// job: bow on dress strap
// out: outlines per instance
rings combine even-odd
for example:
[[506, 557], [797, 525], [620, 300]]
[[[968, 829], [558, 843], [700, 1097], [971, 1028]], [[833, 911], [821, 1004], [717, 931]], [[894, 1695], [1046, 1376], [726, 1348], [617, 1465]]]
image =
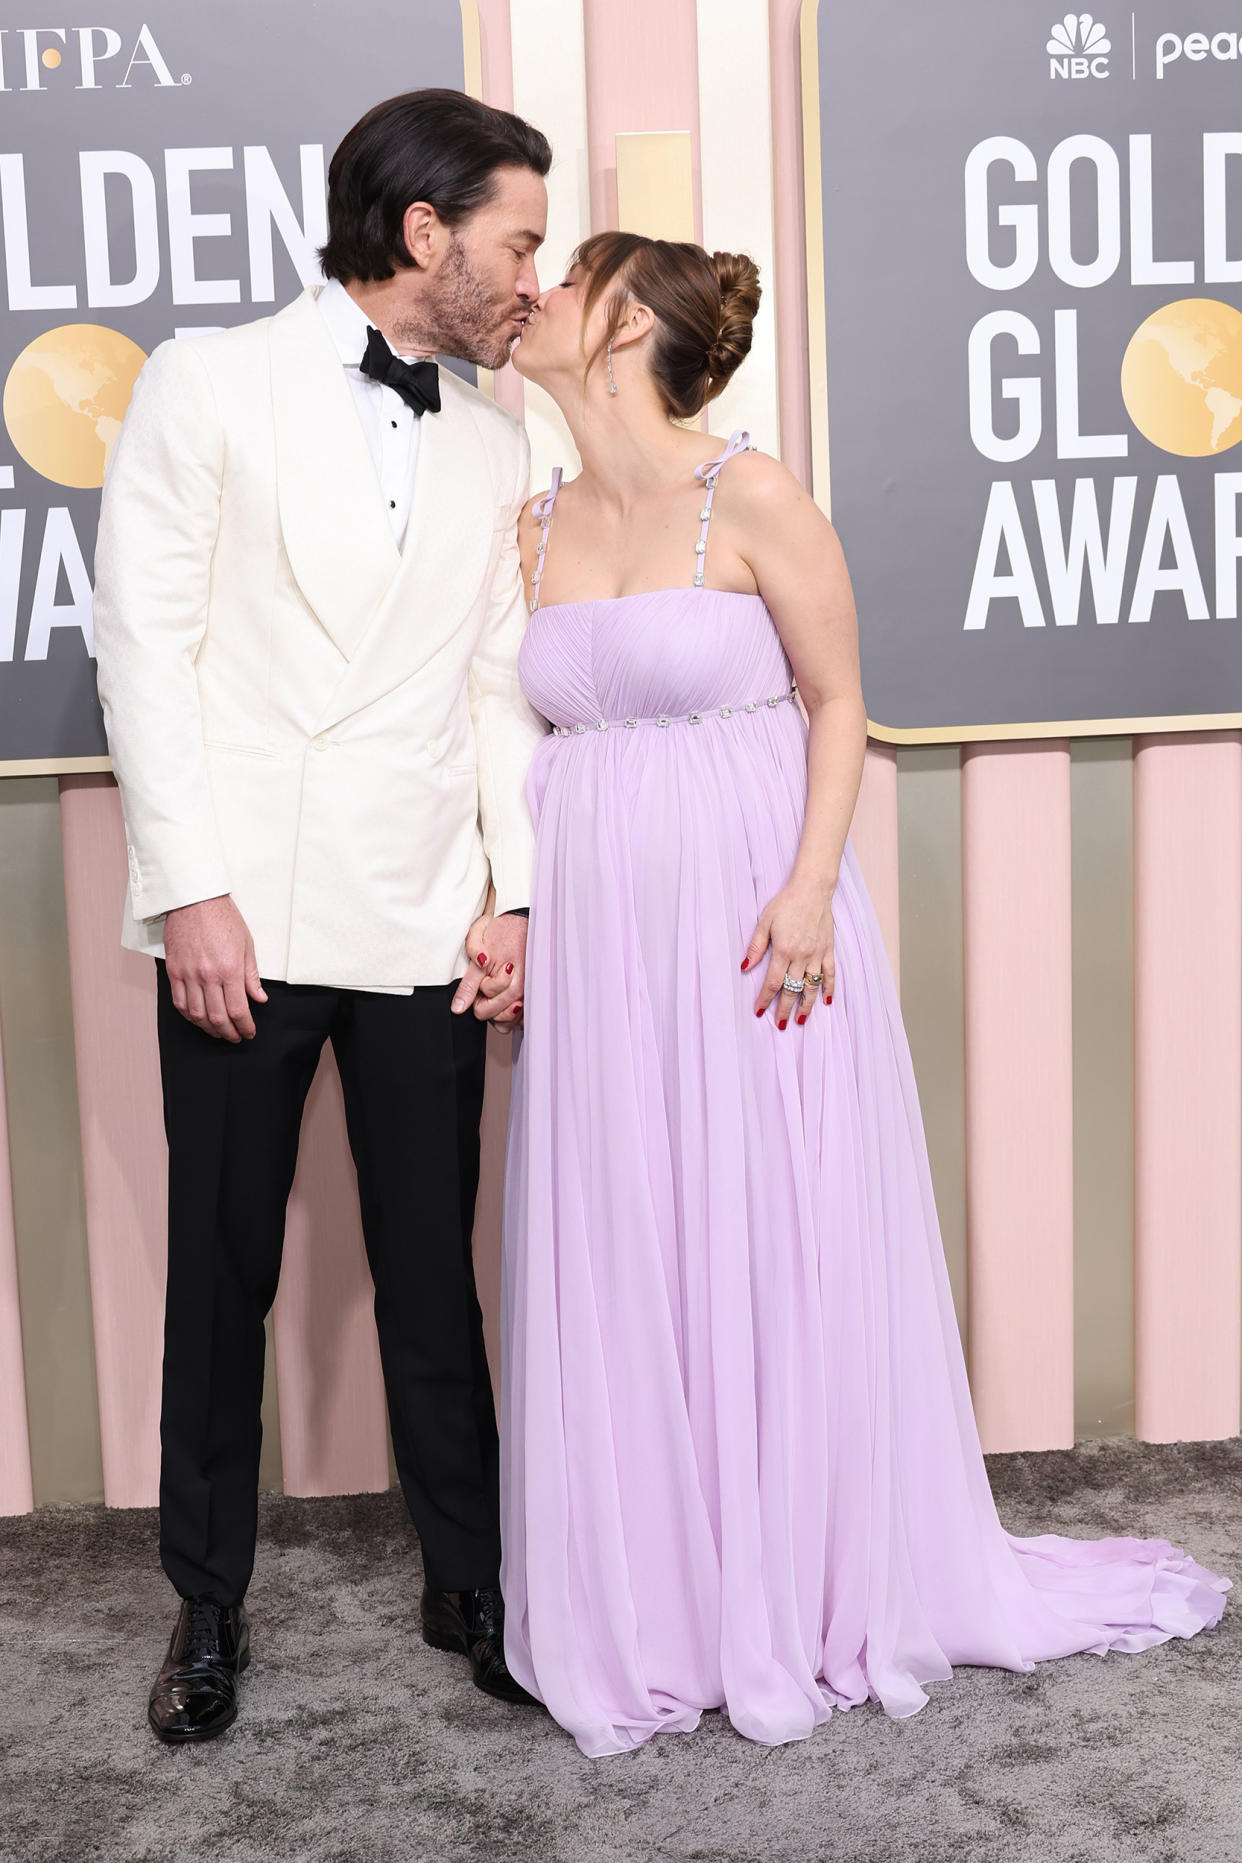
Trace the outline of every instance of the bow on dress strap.
[[719, 472], [721, 467], [739, 452], [748, 448], [750, 437], [748, 430], [735, 430], [731, 436], [726, 451], [718, 458], [696, 467], [695, 479], [702, 480]]
[[537, 519], [550, 518], [562, 481], [563, 469], [559, 465], [552, 470], [550, 490], [532, 505], [532, 516]]

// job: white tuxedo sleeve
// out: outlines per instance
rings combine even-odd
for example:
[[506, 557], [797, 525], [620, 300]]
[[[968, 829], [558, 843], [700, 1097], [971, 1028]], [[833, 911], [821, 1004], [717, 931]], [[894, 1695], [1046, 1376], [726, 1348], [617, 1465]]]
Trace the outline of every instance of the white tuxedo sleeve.
[[517, 470], [484, 624], [469, 670], [469, 698], [476, 744], [481, 828], [495, 888], [497, 914], [530, 904], [534, 841], [532, 821], [524, 792], [529, 763], [548, 727], [521, 694], [516, 663], [528, 616], [519, 560], [517, 521], [528, 492], [530, 445], [524, 432], [519, 435]]
[[195, 662], [205, 632], [211, 564], [219, 520], [223, 458], [222, 429], [205, 365], [189, 344], [171, 341], [157, 347], [141, 372], [106, 475], [97, 540], [94, 618], [99, 693], [126, 823], [133, 916], [140, 921], [156, 918], [172, 909], [231, 890], [215, 817], [205, 756]]

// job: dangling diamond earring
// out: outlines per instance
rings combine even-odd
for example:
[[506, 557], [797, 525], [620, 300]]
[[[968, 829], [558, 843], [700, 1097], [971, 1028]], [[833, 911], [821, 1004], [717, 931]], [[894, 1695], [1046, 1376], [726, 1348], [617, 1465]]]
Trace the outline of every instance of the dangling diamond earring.
[[616, 395], [618, 391], [612, 367], [612, 354], [613, 342], [611, 338], [608, 343], [606, 360], [609, 390], [610, 395]]

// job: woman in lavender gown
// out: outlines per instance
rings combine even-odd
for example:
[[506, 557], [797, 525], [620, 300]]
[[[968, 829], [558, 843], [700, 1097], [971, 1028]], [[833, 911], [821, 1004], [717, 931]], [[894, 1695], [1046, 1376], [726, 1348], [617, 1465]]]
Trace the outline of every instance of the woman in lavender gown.
[[1081, 1651], [1140, 1650], [1216, 1623], [1227, 1584], [1164, 1540], [1012, 1539], [999, 1524], [984, 1470], [946, 1276], [911, 1062], [881, 935], [848, 835], [867, 735], [850, 586], [835, 532], [789, 473], [736, 434], [726, 445], [690, 424], [747, 354], [760, 287], [749, 259], [629, 235], [599, 234], [581, 248], [565, 282], [541, 296], [514, 355], [517, 368], [560, 403], [583, 466], [522, 515], [531, 615], [520, 666], [526, 696], [551, 723], [527, 787], [538, 833], [522, 1041], [515, 1074], [506, 1193], [502, 1490], [508, 1666], [591, 1756], [623, 1751], [722, 1706], [740, 1733], [772, 1745], [806, 1736], [835, 1709], [876, 1699], [891, 1716], [911, 1715], [957, 1663], [1029, 1670], [1035, 1661]]

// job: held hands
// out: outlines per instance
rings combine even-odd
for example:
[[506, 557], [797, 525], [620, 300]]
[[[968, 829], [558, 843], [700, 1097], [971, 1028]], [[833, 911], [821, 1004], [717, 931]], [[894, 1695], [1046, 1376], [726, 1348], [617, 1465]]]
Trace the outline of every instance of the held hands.
[[464, 1014], [472, 1005], [477, 1019], [493, 1022], [498, 1029], [512, 1030], [521, 1020], [527, 926], [525, 916], [508, 913], [492, 918], [489, 910], [473, 923], [466, 938], [466, 952], [472, 962], [458, 986], [451, 1005], [454, 1014]]
[[190, 1022], [212, 1036], [234, 1043], [254, 1038], [255, 1026], [249, 1005], [251, 1000], [262, 1003], [268, 1000], [259, 978], [253, 943], [244, 919], [230, 896], [224, 895], [171, 910], [166, 916], [164, 934], [166, 968], [175, 1007]]
[[[761, 1017], [775, 1000], [779, 1028], [783, 1030], [794, 1012], [799, 1026], [806, 1022], [821, 992], [826, 1004], [831, 1004], [835, 978], [834, 935], [830, 894], [821, 886], [793, 880], [764, 908], [741, 965], [743, 972], [755, 969], [770, 946], [771, 957], [754, 1012]], [[786, 979], [807, 979], [805, 989], [797, 994], [783, 988]]]
[[[259, 977], [253, 942], [244, 920], [230, 896], [224, 895], [171, 910], [166, 916], [164, 934], [166, 967], [174, 1005], [185, 1018], [211, 1036], [234, 1043], [254, 1038], [256, 1028], [248, 1004], [268, 1000]], [[472, 964], [453, 997], [453, 1013], [462, 1014], [473, 1004], [476, 1016], [511, 1031], [521, 1019], [527, 922], [521, 915], [505, 914], [492, 919], [490, 909], [471, 926], [466, 945]]]

